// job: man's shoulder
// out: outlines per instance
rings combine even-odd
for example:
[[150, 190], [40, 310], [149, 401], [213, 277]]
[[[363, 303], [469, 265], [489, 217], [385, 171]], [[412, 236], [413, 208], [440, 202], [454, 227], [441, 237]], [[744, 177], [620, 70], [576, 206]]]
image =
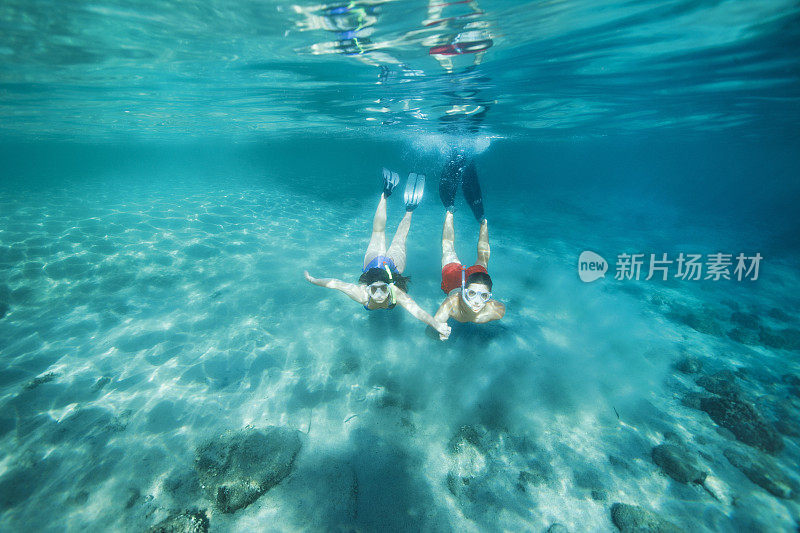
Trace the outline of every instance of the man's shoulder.
[[494, 309], [502, 312], [503, 314], [505, 311], [505, 305], [501, 302], [497, 300], [491, 300], [487, 303]]
[[505, 305], [497, 300], [490, 300], [482, 311], [481, 314], [485, 321], [490, 321], [502, 319], [505, 314]]

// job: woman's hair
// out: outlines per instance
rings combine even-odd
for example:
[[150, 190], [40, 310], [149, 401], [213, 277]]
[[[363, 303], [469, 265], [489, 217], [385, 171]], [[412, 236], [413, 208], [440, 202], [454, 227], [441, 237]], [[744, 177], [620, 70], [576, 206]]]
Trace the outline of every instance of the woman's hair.
[[[377, 282], [391, 283], [390, 282], [389, 276], [385, 268], [371, 268], [362, 274], [359, 279], [359, 283], [367, 285]], [[407, 285], [410, 280], [410, 277], [405, 277], [396, 272], [392, 271], [392, 280], [397, 288], [401, 289], [403, 292], [407, 292]]]
[[486, 285], [491, 292], [492, 288], [492, 283], [491, 279], [489, 275], [483, 272], [477, 271], [479, 272], [474, 272], [466, 278], [465, 283], [465, 287], [472, 283], [478, 283]]

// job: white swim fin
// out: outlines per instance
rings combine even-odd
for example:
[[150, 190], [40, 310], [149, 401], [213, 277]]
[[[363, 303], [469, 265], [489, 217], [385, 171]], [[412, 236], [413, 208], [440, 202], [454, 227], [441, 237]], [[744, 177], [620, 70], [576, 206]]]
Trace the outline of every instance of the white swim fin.
[[382, 170], [384, 183], [383, 188], [384, 197], [388, 198], [392, 193], [394, 189], [399, 183], [399, 174], [391, 171], [384, 167]]
[[420, 203], [423, 197], [425, 182], [425, 175], [413, 173], [410, 173], [408, 177], [404, 194], [404, 199], [407, 211], [413, 211]]

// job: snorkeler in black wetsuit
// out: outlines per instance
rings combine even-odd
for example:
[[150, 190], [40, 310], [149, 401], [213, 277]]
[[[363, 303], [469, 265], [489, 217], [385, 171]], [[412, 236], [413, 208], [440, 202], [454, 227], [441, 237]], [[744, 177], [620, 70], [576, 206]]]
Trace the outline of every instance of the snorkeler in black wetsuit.
[[484, 211], [482, 194], [474, 161], [466, 156], [462, 151], [454, 150], [451, 154], [441, 174], [439, 182], [439, 193], [441, 201], [447, 210], [452, 212], [458, 187], [461, 186], [465, 198], [476, 219], [480, 222], [484, 219]]

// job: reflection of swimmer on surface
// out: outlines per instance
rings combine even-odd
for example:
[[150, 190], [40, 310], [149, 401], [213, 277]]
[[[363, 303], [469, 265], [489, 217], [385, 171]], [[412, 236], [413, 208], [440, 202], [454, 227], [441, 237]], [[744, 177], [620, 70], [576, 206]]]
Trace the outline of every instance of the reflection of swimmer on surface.
[[[429, 0], [427, 18], [423, 23], [426, 33], [434, 32], [423, 39], [421, 43], [427, 47], [429, 55], [435, 58], [448, 75], [442, 92], [447, 98], [447, 103], [436, 107], [445, 108], [439, 113], [439, 120], [443, 125], [443, 131], [450, 133], [477, 133], [493, 101], [481, 95], [482, 89], [490, 80], [475, 74], [476, 67], [481, 64], [486, 51], [494, 44], [489, 22], [484, 20], [485, 14], [480, 8], [476, 0], [465, 0], [450, 2], [439, 2], [435, 0]], [[458, 66], [461, 72], [455, 72]]]
[[472, 133], [478, 133], [483, 122], [491, 106], [494, 102], [481, 95], [479, 89], [468, 90], [448, 91], [444, 93], [448, 98], [448, 102], [444, 105], [445, 109], [438, 119], [443, 125], [442, 131], [455, 134]]
[[[422, 24], [427, 28], [437, 28], [437, 33], [423, 40], [423, 44], [428, 48], [429, 55], [433, 56], [447, 72], [451, 72], [455, 69], [453, 57], [469, 54], [474, 54], [470, 67], [474, 68], [481, 63], [485, 53], [493, 44], [492, 36], [488, 21], [478, 19], [485, 13], [479, 8], [477, 0], [466, 0], [450, 2], [443, 2], [439, 0], [429, 0], [428, 11], [428, 17]], [[458, 12], [465, 7], [468, 11]]]
[[304, 29], [321, 29], [335, 33], [336, 41], [316, 43], [311, 46], [311, 51], [314, 55], [336, 53], [354, 57], [358, 60], [373, 66], [384, 64], [397, 64], [401, 62], [389, 54], [378, 50], [381, 45], [373, 43], [370, 38], [374, 33], [382, 5], [393, 0], [360, 0], [343, 4], [323, 5], [308, 7], [294, 6], [295, 12], [306, 15], [306, 21], [297, 24]]
[[406, 265], [406, 241], [410, 226], [412, 213], [422, 199], [425, 177], [413, 173], [409, 175], [405, 193], [406, 213], [399, 225], [391, 244], [387, 251], [385, 234], [386, 218], [386, 201], [399, 181], [398, 174], [384, 169], [384, 189], [374, 216], [372, 235], [364, 259], [364, 264], [358, 285], [334, 279], [320, 279], [310, 276], [308, 272], [304, 273], [307, 280], [313, 284], [341, 291], [349, 297], [364, 306], [367, 310], [392, 309], [399, 304], [415, 317], [438, 331], [442, 340], [446, 339], [450, 333], [450, 328], [446, 323], [437, 321], [408, 296], [407, 291], [408, 278], [402, 275]]
[[[482, 196], [474, 162], [459, 152], [454, 152], [440, 177], [439, 191], [446, 213], [442, 237], [442, 290], [448, 295], [435, 314], [434, 320], [445, 323], [451, 317], [460, 322], [484, 323], [502, 318], [505, 313], [505, 306], [492, 298], [492, 280], [488, 273], [490, 250], [488, 238], [488, 223], [484, 215]], [[477, 251], [477, 264], [464, 268], [454, 250], [454, 210], [455, 196], [460, 185], [465, 197], [475, 217], [481, 223]]]

